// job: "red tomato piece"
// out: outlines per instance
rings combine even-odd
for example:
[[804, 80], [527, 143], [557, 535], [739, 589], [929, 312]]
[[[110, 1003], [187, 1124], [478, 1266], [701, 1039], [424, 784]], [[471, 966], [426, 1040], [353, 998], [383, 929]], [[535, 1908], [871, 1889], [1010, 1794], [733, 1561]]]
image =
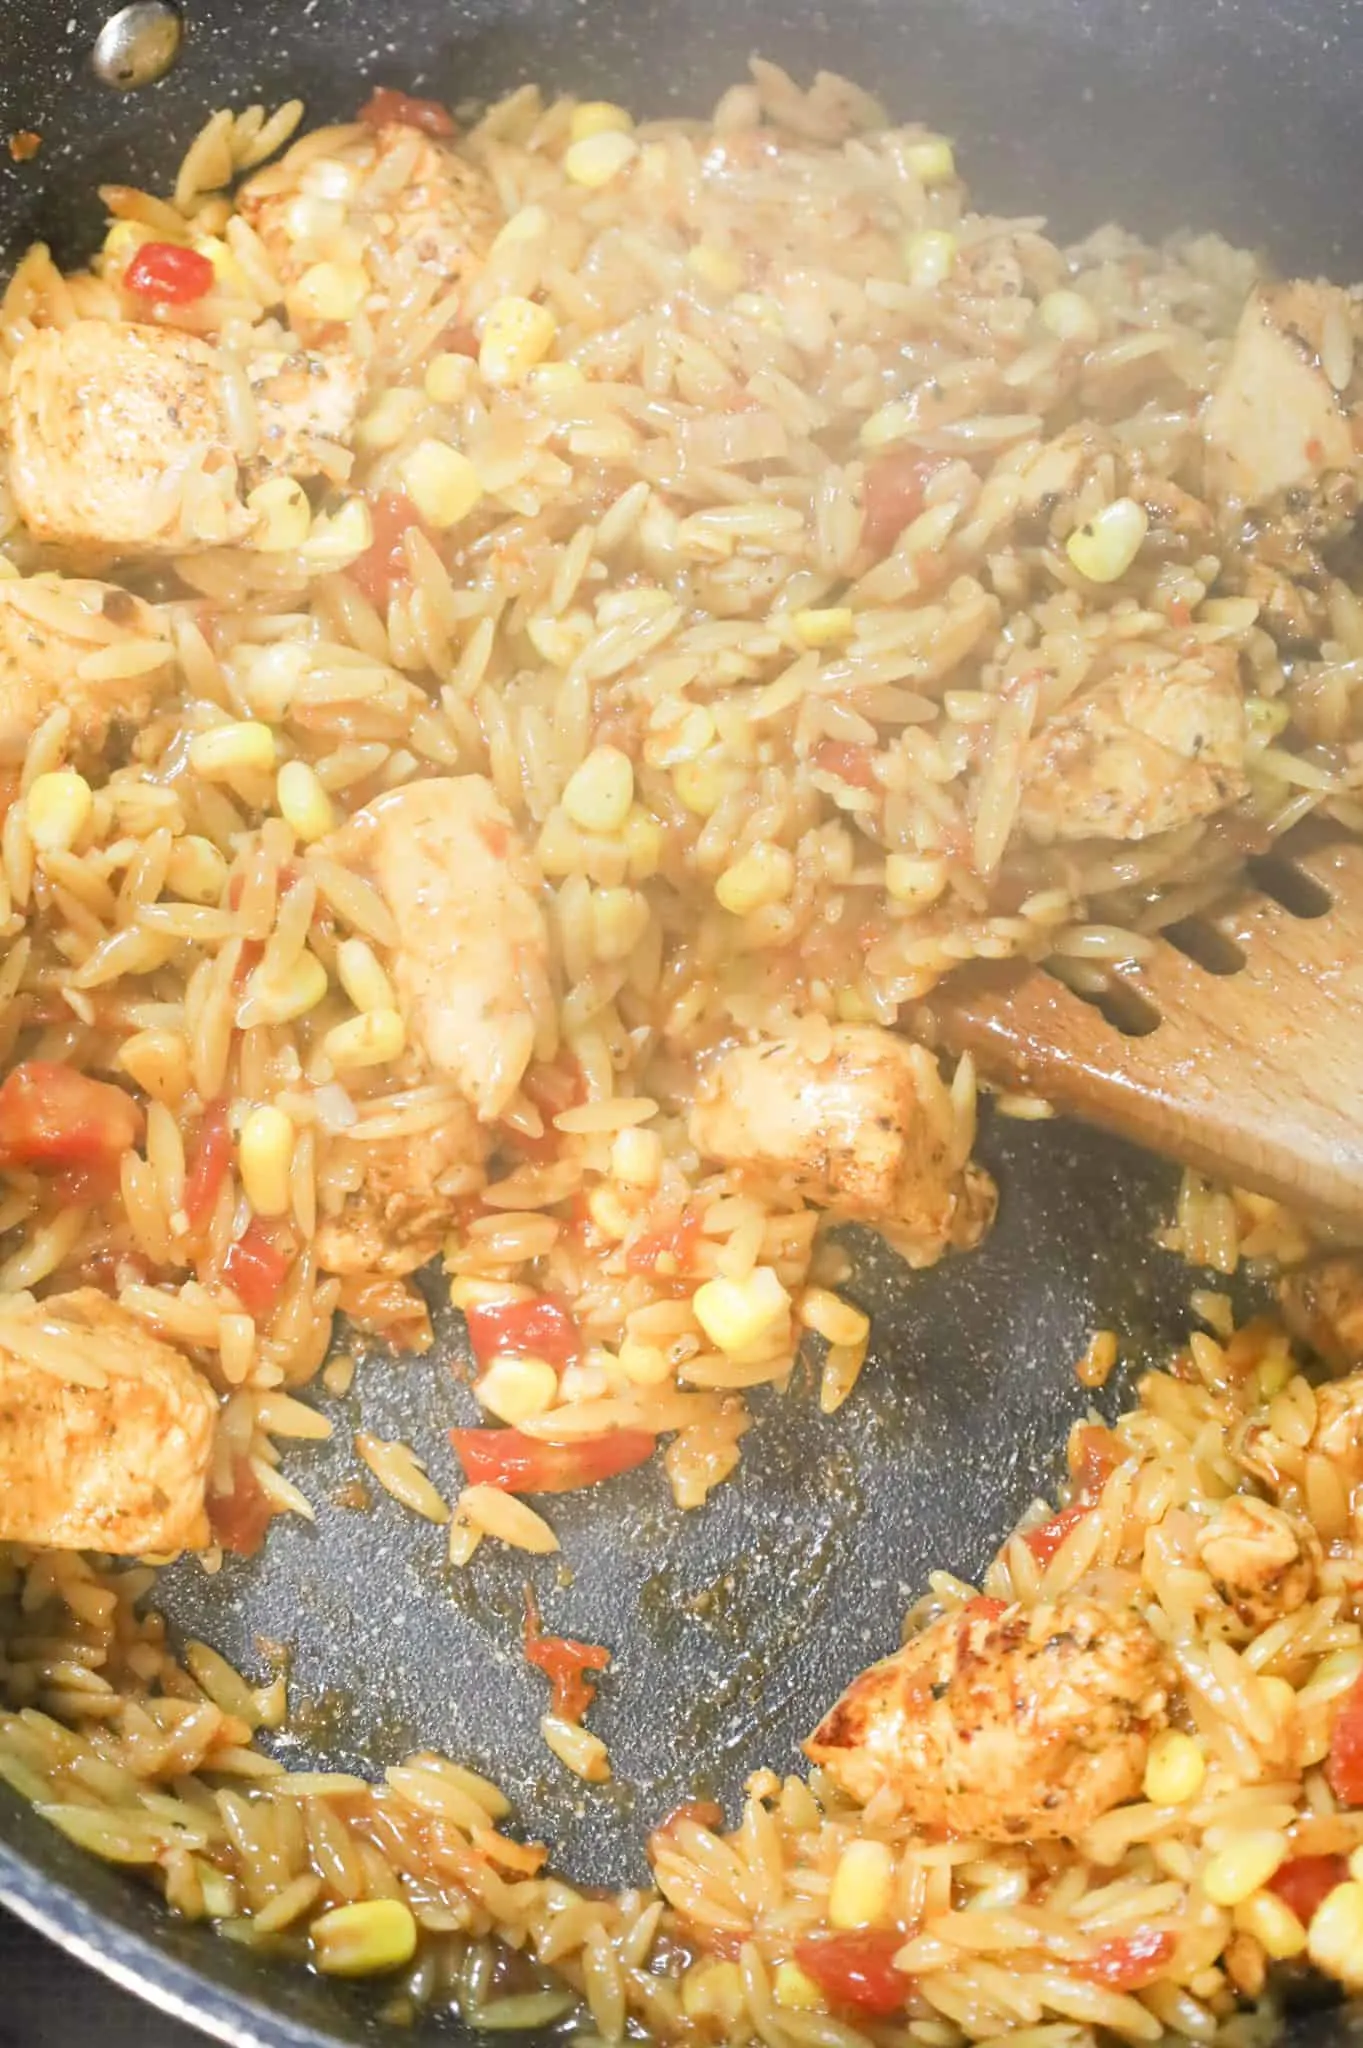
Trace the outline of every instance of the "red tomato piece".
[[441, 333], [438, 339], [439, 349], [444, 352], [462, 355], [476, 360], [480, 352], [479, 338], [473, 327], [463, 322], [452, 322]]
[[1293, 1858], [1283, 1864], [1268, 1882], [1268, 1888], [1278, 1896], [1304, 1927], [1308, 1927], [1317, 1909], [1327, 1895], [1349, 1875], [1347, 1858], [1341, 1854], [1320, 1854]]
[[433, 137], [453, 137], [456, 132], [456, 126], [448, 110], [437, 101], [413, 96], [390, 87], [375, 87], [359, 111], [358, 118], [360, 122], [376, 128], [392, 124], [411, 126]]
[[927, 485], [949, 458], [927, 454], [910, 447], [879, 456], [867, 465], [863, 487], [863, 544], [878, 556], [888, 552], [902, 531], [922, 512]]
[[1329, 1755], [1325, 1768], [1327, 1782], [1337, 1798], [1347, 1806], [1363, 1806], [1363, 1677], [1359, 1677], [1343, 1701], [1333, 1723]]
[[1100, 1426], [1088, 1425], [1075, 1432], [1070, 1454], [1071, 1471], [1082, 1495], [1090, 1502], [1095, 1501], [1111, 1473], [1121, 1464], [1126, 1454], [1121, 1442], [1112, 1431]]
[[564, 1493], [589, 1486], [642, 1465], [652, 1456], [657, 1439], [649, 1432], [622, 1430], [564, 1445], [545, 1444], [515, 1429], [456, 1428], [450, 1431], [451, 1442], [471, 1484], [486, 1484], [514, 1494]]
[[814, 767], [853, 786], [879, 792], [880, 786], [875, 775], [872, 755], [864, 747], [825, 739], [815, 750], [812, 758]]
[[702, 1233], [699, 1213], [688, 1207], [674, 1224], [640, 1235], [628, 1247], [625, 1260], [627, 1269], [633, 1273], [657, 1274], [662, 1266], [664, 1277], [689, 1273], [694, 1269], [696, 1256]]
[[466, 1313], [471, 1345], [477, 1365], [484, 1368], [495, 1356], [540, 1357], [560, 1369], [574, 1362], [581, 1353], [581, 1336], [575, 1321], [559, 1304], [545, 1295], [523, 1301], [469, 1308]]
[[1092, 1982], [1121, 1991], [1140, 1990], [1157, 1981], [1175, 1951], [1176, 1939], [1172, 1932], [1147, 1928], [1101, 1943], [1089, 1960], [1072, 1965], [1076, 1973]]
[[197, 250], [175, 243], [150, 241], [142, 244], [134, 254], [123, 276], [125, 290], [142, 297], [176, 305], [191, 303], [205, 296], [212, 288], [215, 274], [211, 261]]
[[1077, 1502], [1057, 1513], [1048, 1521], [1023, 1533], [1023, 1539], [1037, 1561], [1044, 1566], [1053, 1558], [1067, 1535], [1090, 1511], [1090, 1504]]
[[532, 1591], [526, 1587], [523, 1644], [526, 1661], [550, 1679], [552, 1712], [565, 1719], [578, 1723], [595, 1700], [595, 1684], [586, 1674], [603, 1672], [610, 1664], [612, 1652], [602, 1646], [542, 1633], [541, 1619]]
[[831, 2001], [876, 2017], [886, 2017], [902, 2009], [914, 1980], [896, 1966], [893, 1958], [908, 1938], [902, 1931], [869, 1929], [808, 1936], [796, 1945], [795, 1960]]
[[273, 1510], [247, 1459], [238, 1457], [234, 1466], [234, 1483], [231, 1493], [209, 1497], [207, 1504], [210, 1525], [214, 1536], [223, 1549], [249, 1558], [260, 1549]]
[[280, 1240], [272, 1225], [256, 1217], [240, 1239], [231, 1246], [223, 1263], [223, 1278], [237, 1295], [246, 1311], [257, 1320], [263, 1320], [271, 1314], [279, 1299], [292, 1262], [291, 1253]]
[[996, 1620], [1006, 1611], [1007, 1603], [995, 1598], [984, 1596], [976, 1596], [964, 1604], [961, 1613], [963, 1618], [982, 1618], [988, 1620]]
[[410, 499], [401, 492], [389, 492], [369, 500], [373, 537], [370, 547], [352, 563], [347, 572], [366, 598], [380, 610], [387, 606], [394, 588], [410, 581], [403, 540], [407, 530], [415, 526], [432, 539]]
[[197, 1231], [203, 1228], [210, 1218], [231, 1159], [232, 1144], [228, 1123], [228, 1100], [220, 1096], [209, 1103], [202, 1118], [193, 1159], [186, 1176], [184, 1191], [184, 1209], [192, 1230]]
[[27, 1061], [13, 1068], [0, 1088], [0, 1166], [18, 1166], [54, 1177], [54, 1184], [67, 1200], [89, 1202], [105, 1200], [118, 1188], [120, 1159], [141, 1137], [144, 1122], [141, 1110], [121, 1088], [95, 1080], [60, 1062]]

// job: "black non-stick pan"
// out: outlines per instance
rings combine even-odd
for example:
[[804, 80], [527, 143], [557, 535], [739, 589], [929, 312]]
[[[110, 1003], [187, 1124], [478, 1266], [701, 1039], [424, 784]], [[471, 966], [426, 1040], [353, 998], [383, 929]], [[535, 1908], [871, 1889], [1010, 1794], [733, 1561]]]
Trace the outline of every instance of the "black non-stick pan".
[[[642, 1879], [646, 1828], [681, 1799], [701, 1792], [733, 1807], [752, 1768], [794, 1768], [800, 1738], [855, 1671], [896, 1644], [901, 1614], [934, 1565], [972, 1574], [1055, 1471], [1068, 1426], [1087, 1401], [1072, 1365], [1097, 1325], [1121, 1331], [1123, 1367], [1101, 1398], [1116, 1409], [1136, 1372], [1184, 1336], [1194, 1275], [1151, 1243], [1176, 1186], [1171, 1168], [1065, 1124], [991, 1122], [982, 1146], [1002, 1185], [1000, 1225], [981, 1251], [914, 1276], [870, 1239], [858, 1239], [854, 1294], [875, 1317], [874, 1353], [851, 1401], [831, 1420], [820, 1417], [808, 1372], [782, 1396], [762, 1390], [740, 1473], [699, 1513], [678, 1517], [654, 1467], [556, 1506], [563, 1557], [528, 1562], [549, 1628], [610, 1645], [615, 1658], [594, 1717], [619, 1774], [607, 1788], [585, 1788], [552, 1764], [537, 1733], [543, 1687], [518, 1654], [526, 1559], [485, 1548], [461, 1575], [444, 1564], [442, 1536], [380, 1493], [369, 1513], [334, 1506], [356, 1427], [407, 1440], [446, 1478], [447, 1428], [476, 1414], [452, 1363], [462, 1354], [459, 1317], [437, 1308], [438, 1347], [423, 1360], [369, 1360], [346, 1401], [326, 1402], [337, 1431], [288, 1465], [319, 1505], [318, 1526], [276, 1522], [264, 1554], [206, 1579], [191, 1561], [164, 1576], [163, 1603], [178, 1632], [207, 1638], [247, 1671], [262, 1669], [257, 1638], [289, 1642], [295, 1723], [279, 1752], [300, 1765], [374, 1772], [415, 1746], [436, 1746], [495, 1775], [569, 1875], [605, 1885]], [[163, 182], [208, 108], [302, 95], [314, 120], [347, 115], [376, 81], [460, 101], [532, 76], [652, 111], [703, 111], [757, 50], [804, 74], [831, 66], [872, 85], [895, 110], [952, 131], [975, 194], [998, 210], [1045, 211], [1067, 233], [1116, 217], [1150, 234], [1187, 222], [1268, 247], [1291, 271], [1363, 277], [1363, 7], [1355, 0], [727, 0], [189, 0], [180, 58], [161, 82], [121, 93], [100, 82], [89, 57], [105, 15], [91, 0], [8, 0], [0, 19], [0, 257], [6, 266], [39, 233], [69, 257], [97, 231], [96, 184]], [[230, 2041], [312, 2047], [384, 2034], [366, 1995], [259, 1959], [169, 1915], [143, 1890], [78, 1851], [5, 1793], [0, 1796], [0, 1897], [81, 1957]], [[1340, 2008], [1300, 2014], [1293, 2032], [1316, 2048], [1342, 2042], [1354, 2016]], [[458, 2022], [434, 2011], [405, 2034], [414, 2044], [459, 2039]], [[12, 164], [2, 141], [21, 128], [42, 135], [38, 156]]]

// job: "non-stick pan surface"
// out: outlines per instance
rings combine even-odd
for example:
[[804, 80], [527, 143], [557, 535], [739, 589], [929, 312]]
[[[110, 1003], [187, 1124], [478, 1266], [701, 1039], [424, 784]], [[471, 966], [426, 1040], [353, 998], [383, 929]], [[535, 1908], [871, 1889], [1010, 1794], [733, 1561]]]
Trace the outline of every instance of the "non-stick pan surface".
[[[278, 1749], [293, 1764], [374, 1771], [418, 1744], [440, 1747], [496, 1775], [563, 1869], [584, 1883], [640, 1880], [646, 1828], [680, 1799], [703, 1792], [733, 1805], [749, 1770], [795, 1767], [800, 1737], [855, 1670], [896, 1644], [901, 1613], [934, 1565], [975, 1573], [1024, 1507], [1053, 1478], [1068, 1425], [1086, 1404], [1072, 1365], [1095, 1326], [1122, 1332], [1123, 1368], [1100, 1399], [1112, 1411], [1134, 1372], [1185, 1336], [1193, 1274], [1151, 1245], [1175, 1176], [1152, 1160], [1067, 1125], [992, 1123], [982, 1149], [1002, 1182], [1000, 1225], [981, 1251], [918, 1276], [861, 1238], [853, 1293], [876, 1317], [874, 1352], [854, 1397], [834, 1419], [819, 1417], [807, 1371], [782, 1396], [762, 1392], [740, 1472], [701, 1512], [679, 1518], [655, 1468], [555, 1504], [562, 1557], [530, 1561], [485, 1547], [464, 1573], [450, 1572], [440, 1535], [377, 1490], [365, 1509], [337, 1502], [358, 1474], [348, 1447], [357, 1427], [412, 1442], [438, 1479], [454, 1480], [445, 1431], [474, 1417], [458, 1317], [438, 1311], [438, 1347], [424, 1360], [370, 1359], [346, 1401], [325, 1401], [336, 1434], [285, 1464], [318, 1505], [318, 1526], [277, 1522], [264, 1553], [207, 1580], [191, 1561], [164, 1576], [162, 1602], [180, 1634], [204, 1636], [247, 1671], [262, 1669], [259, 1638], [290, 1644], [295, 1727]], [[626, 99], [643, 112], [704, 108], [756, 48], [803, 72], [834, 65], [956, 134], [976, 194], [999, 210], [1047, 211], [1068, 230], [1116, 216], [1150, 233], [1187, 222], [1271, 246], [1285, 267], [1363, 276], [1363, 214], [1356, 205], [1363, 14], [1350, 0], [840, 0], [826, 10], [778, 0], [254, 0], [192, 0], [182, 60], [162, 85], [117, 97], [92, 80], [86, 57], [104, 16], [86, 0], [8, 0], [0, 131], [38, 130], [43, 149], [21, 168], [0, 151], [0, 257], [7, 265], [36, 232], [73, 254], [97, 226], [90, 199], [99, 180], [161, 181], [209, 107], [303, 94], [315, 119], [348, 112], [376, 80], [457, 98], [499, 90], [528, 75]], [[87, 1859], [5, 1794], [0, 1800], [0, 1896], [78, 1953], [229, 2039], [301, 2046], [373, 2037], [373, 2002], [336, 1984], [281, 1970], [167, 1915], [143, 1890]], [[537, 1736], [543, 1684], [519, 1657], [519, 1623], [527, 1576], [552, 1630], [610, 1644], [615, 1658], [592, 1720], [610, 1745], [618, 1780], [593, 1790], [559, 1772]], [[1317, 2048], [1342, 2040], [1351, 2015], [1316, 2013], [1297, 2022]], [[435, 2013], [406, 2037], [414, 2042], [457, 2039], [457, 2022]]]

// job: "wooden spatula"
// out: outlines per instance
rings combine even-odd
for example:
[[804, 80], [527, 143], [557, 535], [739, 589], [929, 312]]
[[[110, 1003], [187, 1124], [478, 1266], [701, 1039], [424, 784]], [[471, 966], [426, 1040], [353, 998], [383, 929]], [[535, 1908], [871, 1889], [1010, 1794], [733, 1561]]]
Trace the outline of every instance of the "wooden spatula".
[[1218, 1178], [1272, 1196], [1320, 1219], [1356, 1230], [1363, 1221], [1363, 846], [1338, 842], [1253, 863], [1256, 876], [1216, 910], [1173, 930], [1190, 952], [1162, 937], [1147, 960], [1113, 970], [1106, 1014], [1040, 967], [1017, 962], [973, 965], [927, 999], [925, 1020], [943, 1046], [973, 1053], [983, 1074]]

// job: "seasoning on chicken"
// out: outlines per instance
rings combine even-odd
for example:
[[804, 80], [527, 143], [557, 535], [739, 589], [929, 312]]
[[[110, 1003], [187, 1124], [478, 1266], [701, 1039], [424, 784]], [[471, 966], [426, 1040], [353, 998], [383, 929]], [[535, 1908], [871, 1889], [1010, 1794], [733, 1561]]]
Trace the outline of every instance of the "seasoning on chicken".
[[155, 1338], [131, 1314], [93, 1287], [0, 1311], [0, 1540], [131, 1555], [168, 1553], [208, 1542], [204, 1495], [217, 1411], [213, 1391], [180, 1353]]
[[1292, 1332], [1335, 1368], [1346, 1370], [1363, 1363], [1363, 1257], [1357, 1254], [1342, 1254], [1317, 1261], [1288, 1273], [1279, 1284], [1278, 1295], [1286, 1323]]
[[338, 484], [348, 477], [353, 459], [347, 444], [364, 394], [364, 369], [353, 357], [337, 349], [325, 353], [301, 351], [288, 355], [272, 352], [254, 356], [247, 367], [260, 430], [257, 453], [246, 466], [247, 482], [253, 483], [270, 474], [301, 478], [321, 477]]
[[1244, 713], [1232, 652], [1211, 647], [1167, 670], [1135, 668], [1118, 673], [1083, 693], [1044, 726], [1028, 745], [1023, 763], [1022, 821], [1031, 838], [1042, 843], [1093, 837], [1136, 841], [1210, 815], [1239, 799], [1246, 792]]
[[948, 1247], [965, 1248], [977, 1242], [992, 1221], [996, 1198], [993, 1183], [981, 1169], [953, 1160], [951, 1135], [923, 1097], [918, 1051], [879, 1026], [842, 1026], [832, 1029], [827, 1053], [818, 1058], [793, 1039], [767, 1040], [727, 1052], [702, 1081], [690, 1120], [691, 1139], [701, 1153], [757, 1178], [785, 1181], [794, 1192], [845, 1217], [875, 1223], [914, 1265], [933, 1263]]
[[1236, 1495], [1224, 1502], [1203, 1531], [1198, 1546], [1202, 1563], [1211, 1576], [1216, 1590], [1247, 1629], [1257, 1633], [1275, 1620], [1297, 1611], [1311, 1595], [1321, 1550], [1311, 1531], [1279, 1508], [1250, 1495]]
[[27, 742], [49, 712], [60, 703], [70, 712], [73, 748], [81, 752], [96, 752], [114, 722], [136, 725], [147, 719], [153, 704], [173, 683], [173, 652], [166, 627], [155, 609], [130, 593], [108, 584], [47, 575], [0, 581], [0, 762], [22, 759]]
[[1328, 373], [1331, 326], [1337, 328], [1343, 341], [1346, 380], [1352, 340], [1352, 310], [1348, 293], [1336, 287], [1299, 280], [1259, 287], [1246, 303], [1226, 367], [1204, 415], [1207, 480], [1214, 497], [1240, 507], [1263, 506], [1286, 491], [1303, 487], [1314, 491], [1331, 471], [1355, 473], [1359, 467], [1348, 412]]
[[392, 964], [394, 983], [410, 1036], [435, 1072], [453, 1080], [485, 1123], [495, 1121], [510, 1104], [533, 1053], [552, 1058], [557, 1027], [549, 979], [550, 939], [540, 895], [540, 877], [488, 779], [471, 775], [419, 781], [388, 793], [358, 813], [331, 843], [336, 855], [369, 869], [393, 914], [399, 936]]
[[379, 1273], [396, 1278], [414, 1271], [437, 1252], [456, 1219], [461, 1204], [482, 1187], [489, 1140], [465, 1105], [456, 1104], [438, 1127], [409, 1136], [372, 1142], [341, 1138], [331, 1150], [325, 1164], [324, 1189], [345, 1191], [341, 1207], [319, 1218], [316, 1243], [322, 1269], [339, 1274]]
[[804, 1747], [806, 1754], [861, 1804], [888, 1787], [917, 1827], [1004, 1841], [1075, 1836], [1102, 1814], [1139, 1793], [1150, 1739], [1164, 1724], [1169, 1674], [1158, 1639], [1136, 1613], [1077, 1596], [1030, 1610], [982, 1602], [938, 1619], [895, 1655], [858, 1676]]

